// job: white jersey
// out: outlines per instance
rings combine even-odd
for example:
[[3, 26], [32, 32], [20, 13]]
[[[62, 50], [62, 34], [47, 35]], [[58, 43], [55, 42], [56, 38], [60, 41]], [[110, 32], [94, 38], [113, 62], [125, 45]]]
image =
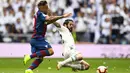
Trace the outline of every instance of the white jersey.
[[73, 37], [71, 33], [68, 29], [69, 28], [67, 28], [63, 26], [60, 27], [62, 28], [58, 28], [58, 30], [60, 34], [62, 40], [63, 48], [64, 46], [64, 51], [71, 50], [69, 49], [74, 49], [75, 51], [75, 43]]
[[63, 26], [60, 27], [62, 28], [58, 28], [58, 30], [60, 34], [62, 39], [63, 49], [63, 54], [65, 59], [70, 58], [68, 57], [73, 56], [79, 53], [80, 52], [76, 51], [75, 44], [73, 37], [71, 33], [68, 29], [69, 28], [67, 28]]

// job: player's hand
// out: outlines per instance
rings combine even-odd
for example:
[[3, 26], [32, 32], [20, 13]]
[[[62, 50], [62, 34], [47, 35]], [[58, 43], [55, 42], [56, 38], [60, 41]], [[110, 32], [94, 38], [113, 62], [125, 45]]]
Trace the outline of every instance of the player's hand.
[[72, 13], [67, 13], [63, 15], [63, 19], [64, 18], [72, 16]]

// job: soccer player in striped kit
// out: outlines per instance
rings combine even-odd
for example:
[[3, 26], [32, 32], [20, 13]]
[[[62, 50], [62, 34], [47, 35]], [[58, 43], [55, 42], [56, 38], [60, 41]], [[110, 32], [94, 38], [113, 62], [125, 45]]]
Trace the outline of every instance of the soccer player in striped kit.
[[30, 42], [31, 46], [31, 50], [32, 54], [30, 55], [24, 55], [24, 61], [23, 61], [25, 65], [30, 59], [36, 58], [30, 67], [26, 70], [25, 69], [25, 73], [33, 73], [33, 70], [38, 67], [43, 60], [43, 58], [46, 56], [50, 56], [54, 54], [52, 53], [54, 53], [52, 48], [50, 44], [46, 41], [45, 40], [45, 36], [47, 28], [47, 25], [56, 21], [60, 19], [65, 18], [71, 16], [71, 13], [68, 13], [61, 16], [51, 16], [47, 15], [49, 9], [48, 6], [47, 1], [43, 0], [45, 1], [41, 0], [38, 4], [38, 9], [39, 9], [34, 16], [34, 28], [32, 37]]

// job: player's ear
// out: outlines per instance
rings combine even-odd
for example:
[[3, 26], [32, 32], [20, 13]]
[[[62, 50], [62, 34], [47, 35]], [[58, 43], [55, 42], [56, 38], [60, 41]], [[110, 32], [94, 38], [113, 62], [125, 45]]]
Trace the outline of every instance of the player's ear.
[[66, 24], [63, 25], [66, 27]]

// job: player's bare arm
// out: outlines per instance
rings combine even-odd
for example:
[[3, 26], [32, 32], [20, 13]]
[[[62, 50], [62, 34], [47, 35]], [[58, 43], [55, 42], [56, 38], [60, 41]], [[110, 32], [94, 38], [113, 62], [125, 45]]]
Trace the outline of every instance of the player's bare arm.
[[46, 19], [47, 24], [50, 24], [57, 21], [58, 20], [64, 18], [69, 17], [73, 14], [71, 13], [67, 13], [61, 16], [48, 16], [47, 14]]
[[52, 23], [58, 28], [61, 28], [61, 25], [57, 22]]

